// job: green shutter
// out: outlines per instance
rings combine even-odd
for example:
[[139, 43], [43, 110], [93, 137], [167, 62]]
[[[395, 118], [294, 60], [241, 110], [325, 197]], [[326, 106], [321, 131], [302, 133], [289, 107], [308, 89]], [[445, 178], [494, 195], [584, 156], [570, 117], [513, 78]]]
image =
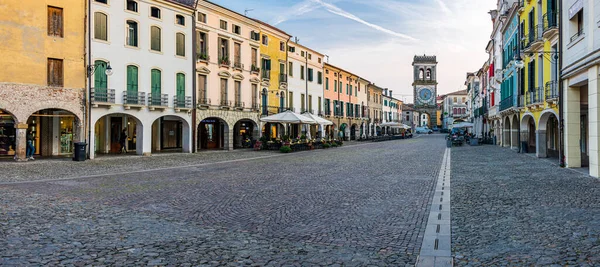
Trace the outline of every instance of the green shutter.
[[135, 66], [130, 65], [128, 66], [127, 67], [127, 91], [130, 92], [138, 92], [138, 68]]
[[107, 86], [107, 76], [105, 72], [106, 70], [106, 62], [100, 60], [96, 60], [95, 63], [96, 68], [94, 72], [94, 86], [96, 90], [101, 88], [106, 90]]
[[179, 100], [183, 100], [185, 97], [185, 75], [181, 73], [178, 73], [177, 76], [177, 91], [176, 93]]
[[156, 69], [152, 69], [151, 72], [151, 93], [153, 97], [154, 98], [158, 97], [161, 93], [161, 71]]

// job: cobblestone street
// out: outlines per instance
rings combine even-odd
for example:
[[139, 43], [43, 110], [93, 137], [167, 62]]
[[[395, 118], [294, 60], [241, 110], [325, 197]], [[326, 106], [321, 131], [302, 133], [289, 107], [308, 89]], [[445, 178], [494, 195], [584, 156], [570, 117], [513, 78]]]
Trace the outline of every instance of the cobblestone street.
[[[339, 148], [290, 154], [269, 153], [245, 151], [237, 153], [202, 153], [194, 155], [170, 155], [146, 158], [107, 159], [82, 163], [65, 162], [24, 164], [17, 178], [4, 176], [4, 182], [24, 181], [35, 169], [35, 164], [42, 166], [31, 179], [44, 181], [0, 185], [0, 236], [0, 265], [57, 264], [92, 265], [271, 265], [384, 265], [401, 266], [414, 264], [420, 249], [434, 185], [445, 148], [442, 136], [434, 135], [419, 138], [375, 143], [360, 143]], [[81, 165], [100, 165], [85, 174]], [[104, 172], [117, 174], [94, 175]], [[61, 178], [87, 176], [71, 179]]]
[[507, 149], [491, 146], [463, 147], [452, 148], [452, 244], [456, 266], [598, 266], [600, 262], [600, 203], [598, 199], [600, 192], [600, 181], [568, 169], [561, 169], [547, 160], [540, 160], [529, 155], [519, 154]]

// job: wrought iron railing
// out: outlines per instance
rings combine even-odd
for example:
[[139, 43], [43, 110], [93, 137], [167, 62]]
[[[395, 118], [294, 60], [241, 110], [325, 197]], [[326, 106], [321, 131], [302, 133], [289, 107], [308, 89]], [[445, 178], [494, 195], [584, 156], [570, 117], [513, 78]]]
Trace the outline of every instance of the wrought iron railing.
[[265, 79], [269, 80], [270, 78], [270, 70], [267, 70], [263, 69], [262, 72], [261, 76], [264, 80]]
[[91, 88], [91, 102], [94, 103], [110, 103], [114, 104], [115, 102], [115, 89], [99, 88]]
[[559, 92], [558, 91], [558, 82], [556, 81], [549, 81], [551, 82], [547, 82], [545, 86], [545, 97], [546, 101], [553, 100], [557, 99], [558, 97]]
[[287, 81], [287, 74], [280, 73], [279, 76], [279, 82], [282, 83], [286, 83]]
[[178, 108], [182, 108], [191, 109], [192, 107], [192, 97], [190, 96], [185, 96], [177, 95], [173, 100], [174, 107]]
[[512, 95], [500, 101], [500, 111], [508, 109], [514, 106], [514, 99]]
[[546, 14], [543, 15], [543, 29], [544, 33], [552, 29], [556, 29], [558, 26], [558, 11], [553, 10], [549, 10]]
[[148, 94], [148, 106], [159, 106], [164, 107], [168, 106], [168, 94]]
[[127, 90], [123, 92], [123, 104], [130, 105], [144, 105], [145, 103], [145, 92], [129, 91], [127, 91]]

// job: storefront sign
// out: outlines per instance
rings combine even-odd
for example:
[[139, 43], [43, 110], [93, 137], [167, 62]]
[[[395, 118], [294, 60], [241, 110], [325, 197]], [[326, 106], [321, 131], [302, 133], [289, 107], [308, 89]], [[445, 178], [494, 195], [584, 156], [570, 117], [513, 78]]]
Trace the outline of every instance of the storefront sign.
[[201, 123], [216, 123], [216, 120], [202, 120]]
[[577, 0], [569, 9], [569, 19], [572, 19], [579, 11], [583, 9], [583, 0]]

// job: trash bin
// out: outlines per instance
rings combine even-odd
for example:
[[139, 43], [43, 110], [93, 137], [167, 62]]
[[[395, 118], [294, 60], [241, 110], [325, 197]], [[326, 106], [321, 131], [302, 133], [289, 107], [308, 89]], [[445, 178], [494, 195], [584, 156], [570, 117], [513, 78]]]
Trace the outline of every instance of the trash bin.
[[75, 148], [73, 157], [73, 161], [85, 161], [86, 159], [86, 145], [88, 145], [84, 142], [77, 142], [73, 145], [75, 145]]
[[446, 142], [446, 146], [449, 148], [453, 147], [452, 146], [452, 141], [449, 137]]

